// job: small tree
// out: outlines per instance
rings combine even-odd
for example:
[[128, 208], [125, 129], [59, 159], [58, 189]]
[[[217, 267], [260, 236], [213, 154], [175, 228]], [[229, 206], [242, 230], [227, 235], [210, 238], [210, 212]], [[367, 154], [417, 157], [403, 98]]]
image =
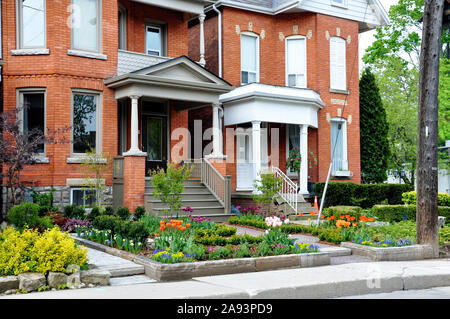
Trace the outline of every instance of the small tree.
[[387, 178], [388, 159], [390, 155], [388, 139], [388, 126], [386, 116], [386, 112], [384, 108], [375, 78], [370, 69], [366, 68], [363, 72], [360, 81], [360, 111], [361, 169], [361, 173], [363, 177], [363, 182], [368, 183], [383, 183]]
[[[100, 154], [96, 153], [94, 149], [91, 149], [85, 153], [86, 155], [82, 160], [82, 165], [83, 169], [86, 176], [85, 178], [86, 182], [83, 186], [87, 189], [91, 189], [95, 190], [95, 202], [94, 206], [102, 207], [103, 203], [103, 194], [106, 187], [104, 176], [104, 174], [111, 170], [111, 166], [112, 160], [108, 156], [104, 154]], [[87, 193], [85, 199], [89, 199], [91, 195]]]
[[0, 173], [1, 177], [6, 179], [6, 185], [11, 195], [11, 199], [13, 206], [18, 204], [24, 190], [23, 182], [21, 179], [21, 172], [25, 165], [32, 165], [36, 163], [38, 151], [43, 144], [61, 144], [68, 143], [64, 135], [71, 127], [65, 127], [60, 129], [54, 130], [47, 129], [45, 134], [39, 127], [26, 131], [22, 129], [22, 122], [20, 118], [23, 108], [19, 107], [11, 111], [4, 112], [0, 114], [0, 165], [4, 165]]
[[281, 189], [282, 181], [282, 177], [277, 177], [271, 172], [261, 172], [259, 180], [255, 180], [254, 186], [257, 191], [257, 193], [253, 195], [253, 200], [265, 208], [266, 208], [269, 213], [273, 212], [272, 211], [272, 205], [274, 197]]
[[184, 190], [184, 181], [189, 179], [193, 168], [186, 165], [178, 165], [174, 163], [169, 163], [166, 170], [161, 169], [158, 171], [149, 171], [152, 178], [152, 184], [155, 188], [155, 193], [154, 191], [155, 198], [159, 199], [164, 203], [169, 204], [169, 209], [164, 209], [164, 214], [172, 216], [176, 214], [177, 219], [181, 206], [182, 196], [180, 195]]

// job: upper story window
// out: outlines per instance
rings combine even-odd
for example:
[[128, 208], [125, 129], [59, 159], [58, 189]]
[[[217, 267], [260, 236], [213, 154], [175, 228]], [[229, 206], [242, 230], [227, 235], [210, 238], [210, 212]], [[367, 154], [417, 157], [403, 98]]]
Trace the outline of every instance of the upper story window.
[[18, 0], [17, 5], [17, 22], [18, 28], [17, 32], [18, 38], [18, 49], [39, 48], [45, 48], [46, 44], [46, 19], [45, 0]]
[[338, 90], [347, 90], [346, 77], [346, 42], [344, 39], [337, 37], [331, 37], [330, 40], [330, 88]]
[[119, 5], [118, 17], [119, 31], [119, 39], [118, 37], [119, 45], [119, 49], [124, 50], [128, 49], [127, 48], [126, 30], [127, 18], [127, 12], [125, 8]]
[[[41, 134], [45, 134], [45, 128], [46, 124], [45, 117], [45, 89], [23, 89], [18, 92], [19, 102], [19, 106], [22, 108], [20, 113], [21, 123], [22, 123], [21, 128], [25, 134], [30, 134], [31, 137], [33, 132], [40, 132]], [[43, 155], [45, 152], [45, 144], [39, 144], [37, 152], [39, 155]]]
[[288, 86], [306, 88], [307, 84], [306, 63], [306, 37], [294, 37], [286, 39], [286, 80]]
[[100, 52], [101, 50], [101, 0], [72, 0], [72, 49], [85, 51]]
[[246, 33], [241, 35], [241, 84], [247, 84], [257, 82], [259, 82], [259, 38], [257, 35]]
[[348, 171], [347, 150], [347, 123], [345, 119], [336, 117], [331, 119], [331, 151], [333, 155], [332, 162], [332, 174], [334, 175], [338, 174], [336, 172], [344, 171]]
[[167, 56], [166, 43], [166, 26], [162, 23], [150, 23], [146, 25], [146, 54], [150, 55], [159, 56]]
[[331, 1], [331, 5], [338, 6], [340, 7], [347, 8], [347, 1], [349, 0], [329, 0]]
[[72, 155], [83, 155], [92, 149], [98, 152], [101, 148], [100, 146], [101, 142], [100, 125], [101, 116], [100, 109], [100, 94], [84, 91], [74, 91], [72, 94], [72, 138], [73, 142], [72, 151]]

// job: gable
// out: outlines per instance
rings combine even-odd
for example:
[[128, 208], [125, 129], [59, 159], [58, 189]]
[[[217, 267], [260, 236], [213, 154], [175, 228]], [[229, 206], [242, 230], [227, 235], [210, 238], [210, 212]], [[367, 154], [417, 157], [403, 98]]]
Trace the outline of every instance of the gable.
[[148, 73], [145, 75], [150, 75], [162, 77], [169, 79], [195, 82], [199, 82], [214, 83], [211, 79], [209, 79], [205, 76], [197, 72], [183, 64], [179, 64], [177, 65]]

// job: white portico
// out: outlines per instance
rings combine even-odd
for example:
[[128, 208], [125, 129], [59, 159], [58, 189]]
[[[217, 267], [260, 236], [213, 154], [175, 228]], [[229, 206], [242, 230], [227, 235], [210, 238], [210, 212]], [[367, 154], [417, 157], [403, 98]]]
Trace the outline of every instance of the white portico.
[[[268, 143], [272, 143], [272, 152], [280, 147], [267, 139], [268, 133], [266, 127], [267, 123], [281, 123], [298, 126], [298, 136], [302, 159], [300, 177], [300, 194], [307, 194], [308, 174], [308, 127], [318, 128], [318, 111], [325, 105], [318, 93], [313, 90], [279, 86], [275, 86], [256, 83], [252, 83], [237, 88], [230, 92], [220, 96], [220, 101], [224, 109], [224, 126], [238, 125], [238, 129], [236, 133], [236, 161], [237, 190], [248, 191], [253, 190], [253, 182], [261, 171], [269, 166]], [[279, 158], [280, 162], [286, 160]]]

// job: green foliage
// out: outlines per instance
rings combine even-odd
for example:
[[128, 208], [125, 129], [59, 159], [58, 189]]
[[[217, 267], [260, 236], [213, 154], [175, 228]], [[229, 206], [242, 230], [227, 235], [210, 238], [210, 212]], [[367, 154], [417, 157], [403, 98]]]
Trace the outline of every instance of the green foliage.
[[[402, 194], [402, 200], [405, 204], [410, 205], [416, 205], [417, 195], [416, 191], [412, 191], [410, 192], [406, 192]], [[444, 193], [438, 193], [438, 206], [450, 206], [450, 194]]]
[[[363, 208], [371, 208], [373, 205], [381, 203], [386, 200], [389, 204], [393, 205], [402, 203], [402, 194], [413, 189], [413, 187], [407, 184], [361, 184], [361, 185], [349, 182], [329, 182], [324, 207], [335, 206], [359, 206]], [[322, 197], [324, 187], [325, 183], [315, 183], [314, 190], [318, 197]]]
[[33, 191], [32, 198], [33, 198], [33, 202], [39, 205], [40, 207], [39, 211], [41, 215], [42, 215], [47, 212], [55, 212], [59, 209], [57, 207], [53, 207], [53, 193], [55, 189], [53, 187], [50, 192], [51, 193], [38, 193], [35, 191]]
[[387, 170], [389, 153], [388, 134], [388, 126], [386, 118], [386, 113], [382, 103], [378, 87], [374, 76], [369, 68], [365, 68], [360, 79], [360, 119], [361, 163], [361, 174], [364, 183], [383, 183], [387, 178]]
[[109, 206], [106, 206], [103, 211], [102, 214], [102, 215], [106, 215], [110, 216], [114, 215], [114, 211], [113, 207]]
[[363, 211], [361, 207], [355, 206], [332, 206], [323, 210], [323, 215], [326, 217], [334, 216], [338, 216], [348, 214], [357, 218], [355, 219], [359, 221], [359, 217], [363, 215]]
[[220, 236], [228, 237], [233, 235], [236, 234], [236, 228], [227, 226], [223, 224], [219, 224], [215, 226], [215, 233], [216, 233]]
[[96, 206], [92, 208], [88, 216], [87, 215], [88, 220], [92, 222], [95, 218], [101, 215], [101, 212], [99, 207]]
[[209, 251], [209, 260], [217, 260], [226, 258], [230, 257], [230, 250], [225, 247], [215, 247], [213, 250]]
[[141, 206], [137, 206], [139, 207], [136, 207], [134, 214], [134, 220], [140, 220], [143, 216], [144, 218], [144, 216], [146, 212], [145, 207]]
[[49, 228], [53, 228], [53, 224], [50, 218], [46, 216], [43, 217], [39, 216], [40, 206], [37, 204], [26, 202], [22, 203], [22, 204], [11, 207], [7, 214], [7, 221], [11, 224], [18, 228], [19, 230], [23, 230], [27, 226], [34, 228], [42, 232]]
[[82, 206], [77, 206], [76, 204], [72, 204], [64, 207], [63, 213], [64, 217], [71, 218], [82, 219], [86, 219], [85, 210]]
[[274, 196], [281, 190], [282, 182], [282, 177], [276, 177], [272, 172], [260, 173], [260, 179], [256, 181], [254, 186], [257, 191], [253, 197], [254, 201], [262, 205], [270, 205], [273, 201]]
[[123, 206], [119, 206], [121, 207], [118, 207], [117, 212], [116, 212], [119, 217], [123, 220], [127, 220], [126, 221], [130, 219], [130, 213], [128, 208]]
[[266, 233], [263, 237], [262, 241], [268, 245], [270, 246], [279, 244], [280, 245], [287, 245], [289, 246], [294, 244], [295, 240], [294, 238], [289, 238], [287, 233], [282, 232], [280, 228], [281, 227], [272, 227], [267, 234]]
[[300, 172], [301, 163], [302, 159], [300, 149], [295, 147], [296, 148], [292, 148], [286, 161], [286, 167], [292, 171], [295, 172]]
[[178, 166], [174, 163], [169, 163], [166, 170], [161, 169], [158, 171], [149, 171], [152, 179], [152, 184], [155, 189], [154, 193], [155, 197], [165, 203], [169, 204], [170, 210], [164, 210], [164, 214], [172, 216], [176, 215], [177, 218], [182, 205], [181, 203], [182, 199], [181, 193], [184, 191], [184, 181], [189, 178], [194, 166], [190, 167], [184, 165]]
[[[381, 220], [391, 222], [399, 222], [404, 220], [406, 215], [406, 220], [416, 221], [416, 205], [375, 205], [372, 209], [373, 214]], [[443, 216], [447, 218], [447, 224], [450, 220], [450, 206], [438, 206], [438, 212], [439, 216]]]
[[143, 222], [145, 226], [148, 230], [150, 234], [154, 234], [158, 232], [160, 227], [160, 218], [157, 216], [145, 215], [140, 219], [139, 220]]
[[95, 218], [93, 222], [93, 227], [100, 230], [111, 230], [112, 235], [119, 235], [124, 238], [131, 240], [135, 242], [140, 242], [145, 243], [150, 233], [149, 229], [146, 226], [145, 222], [141, 221], [125, 221], [117, 216], [102, 215]]

